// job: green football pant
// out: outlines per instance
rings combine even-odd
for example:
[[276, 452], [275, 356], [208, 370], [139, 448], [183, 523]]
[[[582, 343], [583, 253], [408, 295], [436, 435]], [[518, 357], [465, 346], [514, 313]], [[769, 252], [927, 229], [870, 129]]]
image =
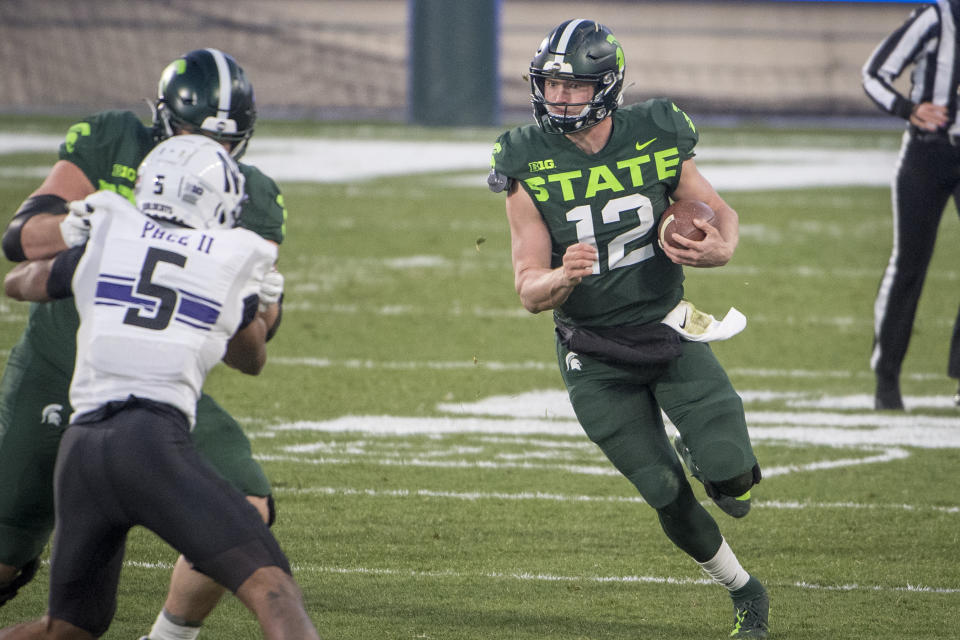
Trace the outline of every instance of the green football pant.
[[728, 480], [749, 472], [756, 463], [746, 425], [742, 402], [707, 343], [683, 342], [681, 356], [665, 364], [641, 366], [613, 365], [569, 351], [557, 341], [558, 362], [577, 418], [589, 438], [597, 444], [614, 465], [638, 490], [646, 502], [658, 510], [676, 501], [687, 482], [683, 468], [665, 430], [661, 410], [666, 414], [682, 436], [705, 480], [713, 482]]

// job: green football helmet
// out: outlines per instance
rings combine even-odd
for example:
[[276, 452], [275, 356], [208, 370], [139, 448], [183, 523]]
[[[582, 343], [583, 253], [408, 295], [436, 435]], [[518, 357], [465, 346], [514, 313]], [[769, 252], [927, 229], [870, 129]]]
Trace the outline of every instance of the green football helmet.
[[161, 74], [153, 118], [155, 138], [162, 140], [181, 132], [202, 134], [221, 142], [229, 143], [232, 155], [236, 160], [242, 156], [253, 133], [256, 112], [253, 89], [243, 70], [232, 57], [216, 49], [208, 48], [191, 51], [170, 63]]
[[[611, 114], [622, 104], [625, 62], [622, 48], [608, 28], [591, 20], [575, 19], [560, 23], [541, 43], [531, 63], [529, 71], [534, 119], [545, 132], [553, 134], [566, 134], [584, 130], [595, 125]], [[582, 103], [550, 103], [545, 98], [545, 82], [548, 78], [555, 79], [576, 80], [593, 84], [595, 88], [592, 100]]]

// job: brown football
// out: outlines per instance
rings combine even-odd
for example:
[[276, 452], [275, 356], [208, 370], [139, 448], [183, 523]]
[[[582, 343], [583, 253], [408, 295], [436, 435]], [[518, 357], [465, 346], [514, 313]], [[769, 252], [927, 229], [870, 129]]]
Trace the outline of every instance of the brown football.
[[679, 200], [672, 204], [663, 212], [658, 229], [658, 237], [661, 247], [667, 244], [680, 249], [685, 248], [673, 240], [671, 234], [675, 233], [686, 238], [697, 241], [702, 240], [707, 234], [693, 224], [692, 220], [696, 218], [713, 223], [715, 217], [715, 213], [710, 206], [699, 200]]

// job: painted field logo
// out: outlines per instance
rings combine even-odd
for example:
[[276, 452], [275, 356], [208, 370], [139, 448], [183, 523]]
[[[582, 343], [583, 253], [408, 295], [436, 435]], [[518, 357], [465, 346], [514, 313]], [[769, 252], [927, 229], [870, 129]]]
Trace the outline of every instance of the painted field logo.
[[534, 172], [543, 171], [553, 169], [555, 168], [555, 164], [554, 160], [550, 159], [546, 159], [529, 163], [529, 171]]
[[[374, 434], [394, 436], [425, 435], [432, 437], [422, 450], [409, 449], [401, 464], [407, 466], [551, 469], [580, 474], [615, 476], [619, 474], [584, 437], [565, 391], [553, 389], [477, 399], [473, 402], [439, 403], [435, 409], [447, 415], [411, 417], [350, 415], [325, 421], [304, 421], [269, 426], [270, 431], [281, 430]], [[827, 447], [821, 454], [801, 463], [765, 466], [762, 473], [767, 477], [887, 463], [911, 457], [913, 448], [960, 448], [960, 436], [955, 417], [914, 415], [877, 415], [872, 409], [872, 397], [828, 397], [797, 392], [779, 393], [765, 390], [740, 392], [748, 408], [746, 417], [754, 444]], [[309, 442], [309, 438], [300, 444], [283, 447], [282, 457], [308, 462], [320, 456], [324, 464], [364, 463], [390, 465], [400, 464], [395, 456], [383, 454], [386, 446], [378, 439], [361, 444], [324, 441]], [[524, 445], [524, 459], [517, 460], [504, 453], [497, 444], [504, 436]], [[462, 438], [468, 437], [471, 454], [465, 457]], [[787, 404], [768, 411], [763, 405], [774, 402]], [[577, 450], [582, 459], [571, 463], [569, 453]], [[568, 438], [577, 438], [577, 443], [564, 442]], [[446, 438], [458, 439], [456, 446]], [[667, 424], [668, 435], [675, 429]], [[864, 411], [850, 411], [862, 406]]]

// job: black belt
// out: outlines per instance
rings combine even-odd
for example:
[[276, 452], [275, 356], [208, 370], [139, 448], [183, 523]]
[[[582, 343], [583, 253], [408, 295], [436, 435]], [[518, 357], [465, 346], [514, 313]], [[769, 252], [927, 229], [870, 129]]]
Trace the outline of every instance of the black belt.
[[921, 130], [915, 127], [911, 127], [910, 132], [912, 140], [926, 143], [933, 142], [947, 143], [956, 147], [960, 147], [960, 135], [957, 134], [951, 135], [944, 131], [939, 131], [933, 132]]

